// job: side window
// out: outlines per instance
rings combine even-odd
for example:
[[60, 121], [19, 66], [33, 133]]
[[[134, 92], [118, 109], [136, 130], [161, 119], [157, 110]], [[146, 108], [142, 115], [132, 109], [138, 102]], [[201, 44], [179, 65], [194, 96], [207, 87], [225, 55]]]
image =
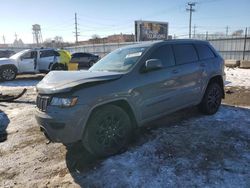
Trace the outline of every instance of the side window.
[[72, 58], [79, 58], [80, 56], [80, 54], [78, 53], [74, 53], [73, 55], [72, 53]]
[[81, 53], [80, 57], [87, 57], [87, 54], [85, 53]]
[[176, 60], [176, 64], [180, 65], [181, 64], [193, 63], [192, 62], [198, 61], [198, 57], [195, 49], [193, 45], [191, 44], [177, 44], [173, 45], [173, 47], [175, 55]]
[[51, 57], [51, 56], [55, 56], [55, 54], [53, 50], [43, 50], [45, 51], [40, 51], [40, 58]]
[[22, 55], [22, 59], [32, 59], [33, 57], [32, 56], [32, 52], [30, 51], [28, 52], [26, 52], [26, 53]]
[[84, 57], [88, 57], [88, 58], [92, 56], [91, 54], [86, 53], [86, 56]]
[[54, 55], [58, 57], [60, 56], [60, 53], [56, 51], [54, 51]]
[[203, 60], [208, 59], [216, 57], [215, 56], [213, 52], [210, 48], [210, 47], [204, 44], [195, 44], [197, 50], [199, 55], [200, 60]]
[[37, 51], [32, 51], [31, 54], [32, 58], [35, 58], [36, 60], [37, 56]]
[[161, 60], [164, 67], [168, 67], [173, 66], [175, 65], [175, 61], [173, 52], [171, 46], [172, 45], [165, 45], [163, 46], [162, 46], [158, 48], [154, 51], [153, 52], [150, 57], [150, 59], [159, 59]]

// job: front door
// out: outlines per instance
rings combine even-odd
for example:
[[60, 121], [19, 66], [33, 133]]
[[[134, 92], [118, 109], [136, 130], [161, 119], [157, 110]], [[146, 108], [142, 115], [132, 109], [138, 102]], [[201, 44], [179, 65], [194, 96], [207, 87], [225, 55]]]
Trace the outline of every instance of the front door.
[[27, 72], [35, 72], [36, 68], [36, 52], [32, 51], [28, 51], [30, 52], [27, 52], [20, 57], [19, 64], [19, 68], [20, 72], [24, 73]]
[[176, 67], [175, 66], [175, 61], [171, 45], [165, 44], [159, 47], [155, 50], [151, 54], [148, 59], [158, 59], [162, 61], [163, 67], [161, 69], [144, 73], [140, 73], [136, 82], [138, 82], [138, 87], [135, 89], [136, 93], [140, 94], [138, 99], [136, 102], [139, 107], [138, 110], [141, 116], [141, 121], [146, 121], [157, 117], [172, 111], [177, 108], [178, 104], [178, 100], [176, 100], [176, 91], [178, 91], [179, 84], [178, 79], [178, 75], [175, 71]]

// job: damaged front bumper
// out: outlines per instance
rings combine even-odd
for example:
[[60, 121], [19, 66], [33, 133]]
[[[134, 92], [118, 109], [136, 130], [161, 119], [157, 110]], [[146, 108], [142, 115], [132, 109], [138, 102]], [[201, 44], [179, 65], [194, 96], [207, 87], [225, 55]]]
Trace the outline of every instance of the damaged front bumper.
[[37, 108], [35, 116], [38, 123], [41, 129], [45, 134], [48, 139], [54, 142], [60, 142], [66, 144], [68, 144], [76, 142], [82, 139], [82, 135], [85, 127], [86, 120], [86, 116], [88, 112], [88, 110], [87, 105], [76, 105], [76, 106], [69, 108], [63, 108], [52, 106], [48, 106], [46, 112], [43, 112]]

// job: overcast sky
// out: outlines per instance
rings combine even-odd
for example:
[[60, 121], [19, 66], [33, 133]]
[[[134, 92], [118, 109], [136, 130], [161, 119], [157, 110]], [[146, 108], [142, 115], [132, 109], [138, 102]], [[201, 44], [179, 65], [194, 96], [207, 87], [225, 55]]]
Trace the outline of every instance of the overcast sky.
[[[0, 0], [0, 43], [4, 43], [2, 37], [4, 35], [7, 43], [13, 43], [15, 37], [15, 33], [26, 43], [33, 43], [32, 28], [33, 24], [41, 24], [43, 40], [57, 36], [62, 36], [64, 41], [74, 42], [74, 13], [77, 11], [80, 34], [79, 40], [85, 40], [89, 38], [95, 33], [101, 37], [116, 33], [124, 33], [129, 34], [134, 33], [134, 20], [148, 20], [169, 22], [169, 33], [173, 35], [188, 35], [188, 29], [189, 15], [185, 8], [188, 1], [180, 0], [121, 0], [56, 0]], [[198, 0], [195, 7], [196, 11], [193, 15], [193, 24], [197, 25], [196, 33], [215, 32], [226, 32], [226, 26], [229, 26], [229, 32], [242, 28], [250, 27], [250, 0]]]

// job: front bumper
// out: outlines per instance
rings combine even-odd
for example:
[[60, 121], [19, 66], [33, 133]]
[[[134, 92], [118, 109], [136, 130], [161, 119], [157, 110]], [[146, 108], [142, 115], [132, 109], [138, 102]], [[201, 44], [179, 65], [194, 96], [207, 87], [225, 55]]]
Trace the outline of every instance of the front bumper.
[[78, 141], [82, 139], [82, 135], [84, 130], [87, 118], [88, 110], [88, 106], [86, 105], [76, 105], [76, 106], [68, 108], [63, 108], [52, 106], [48, 106], [47, 111], [43, 112], [38, 109], [36, 111], [35, 117], [41, 129], [50, 140], [54, 142], [60, 142], [66, 144], [73, 143]]

